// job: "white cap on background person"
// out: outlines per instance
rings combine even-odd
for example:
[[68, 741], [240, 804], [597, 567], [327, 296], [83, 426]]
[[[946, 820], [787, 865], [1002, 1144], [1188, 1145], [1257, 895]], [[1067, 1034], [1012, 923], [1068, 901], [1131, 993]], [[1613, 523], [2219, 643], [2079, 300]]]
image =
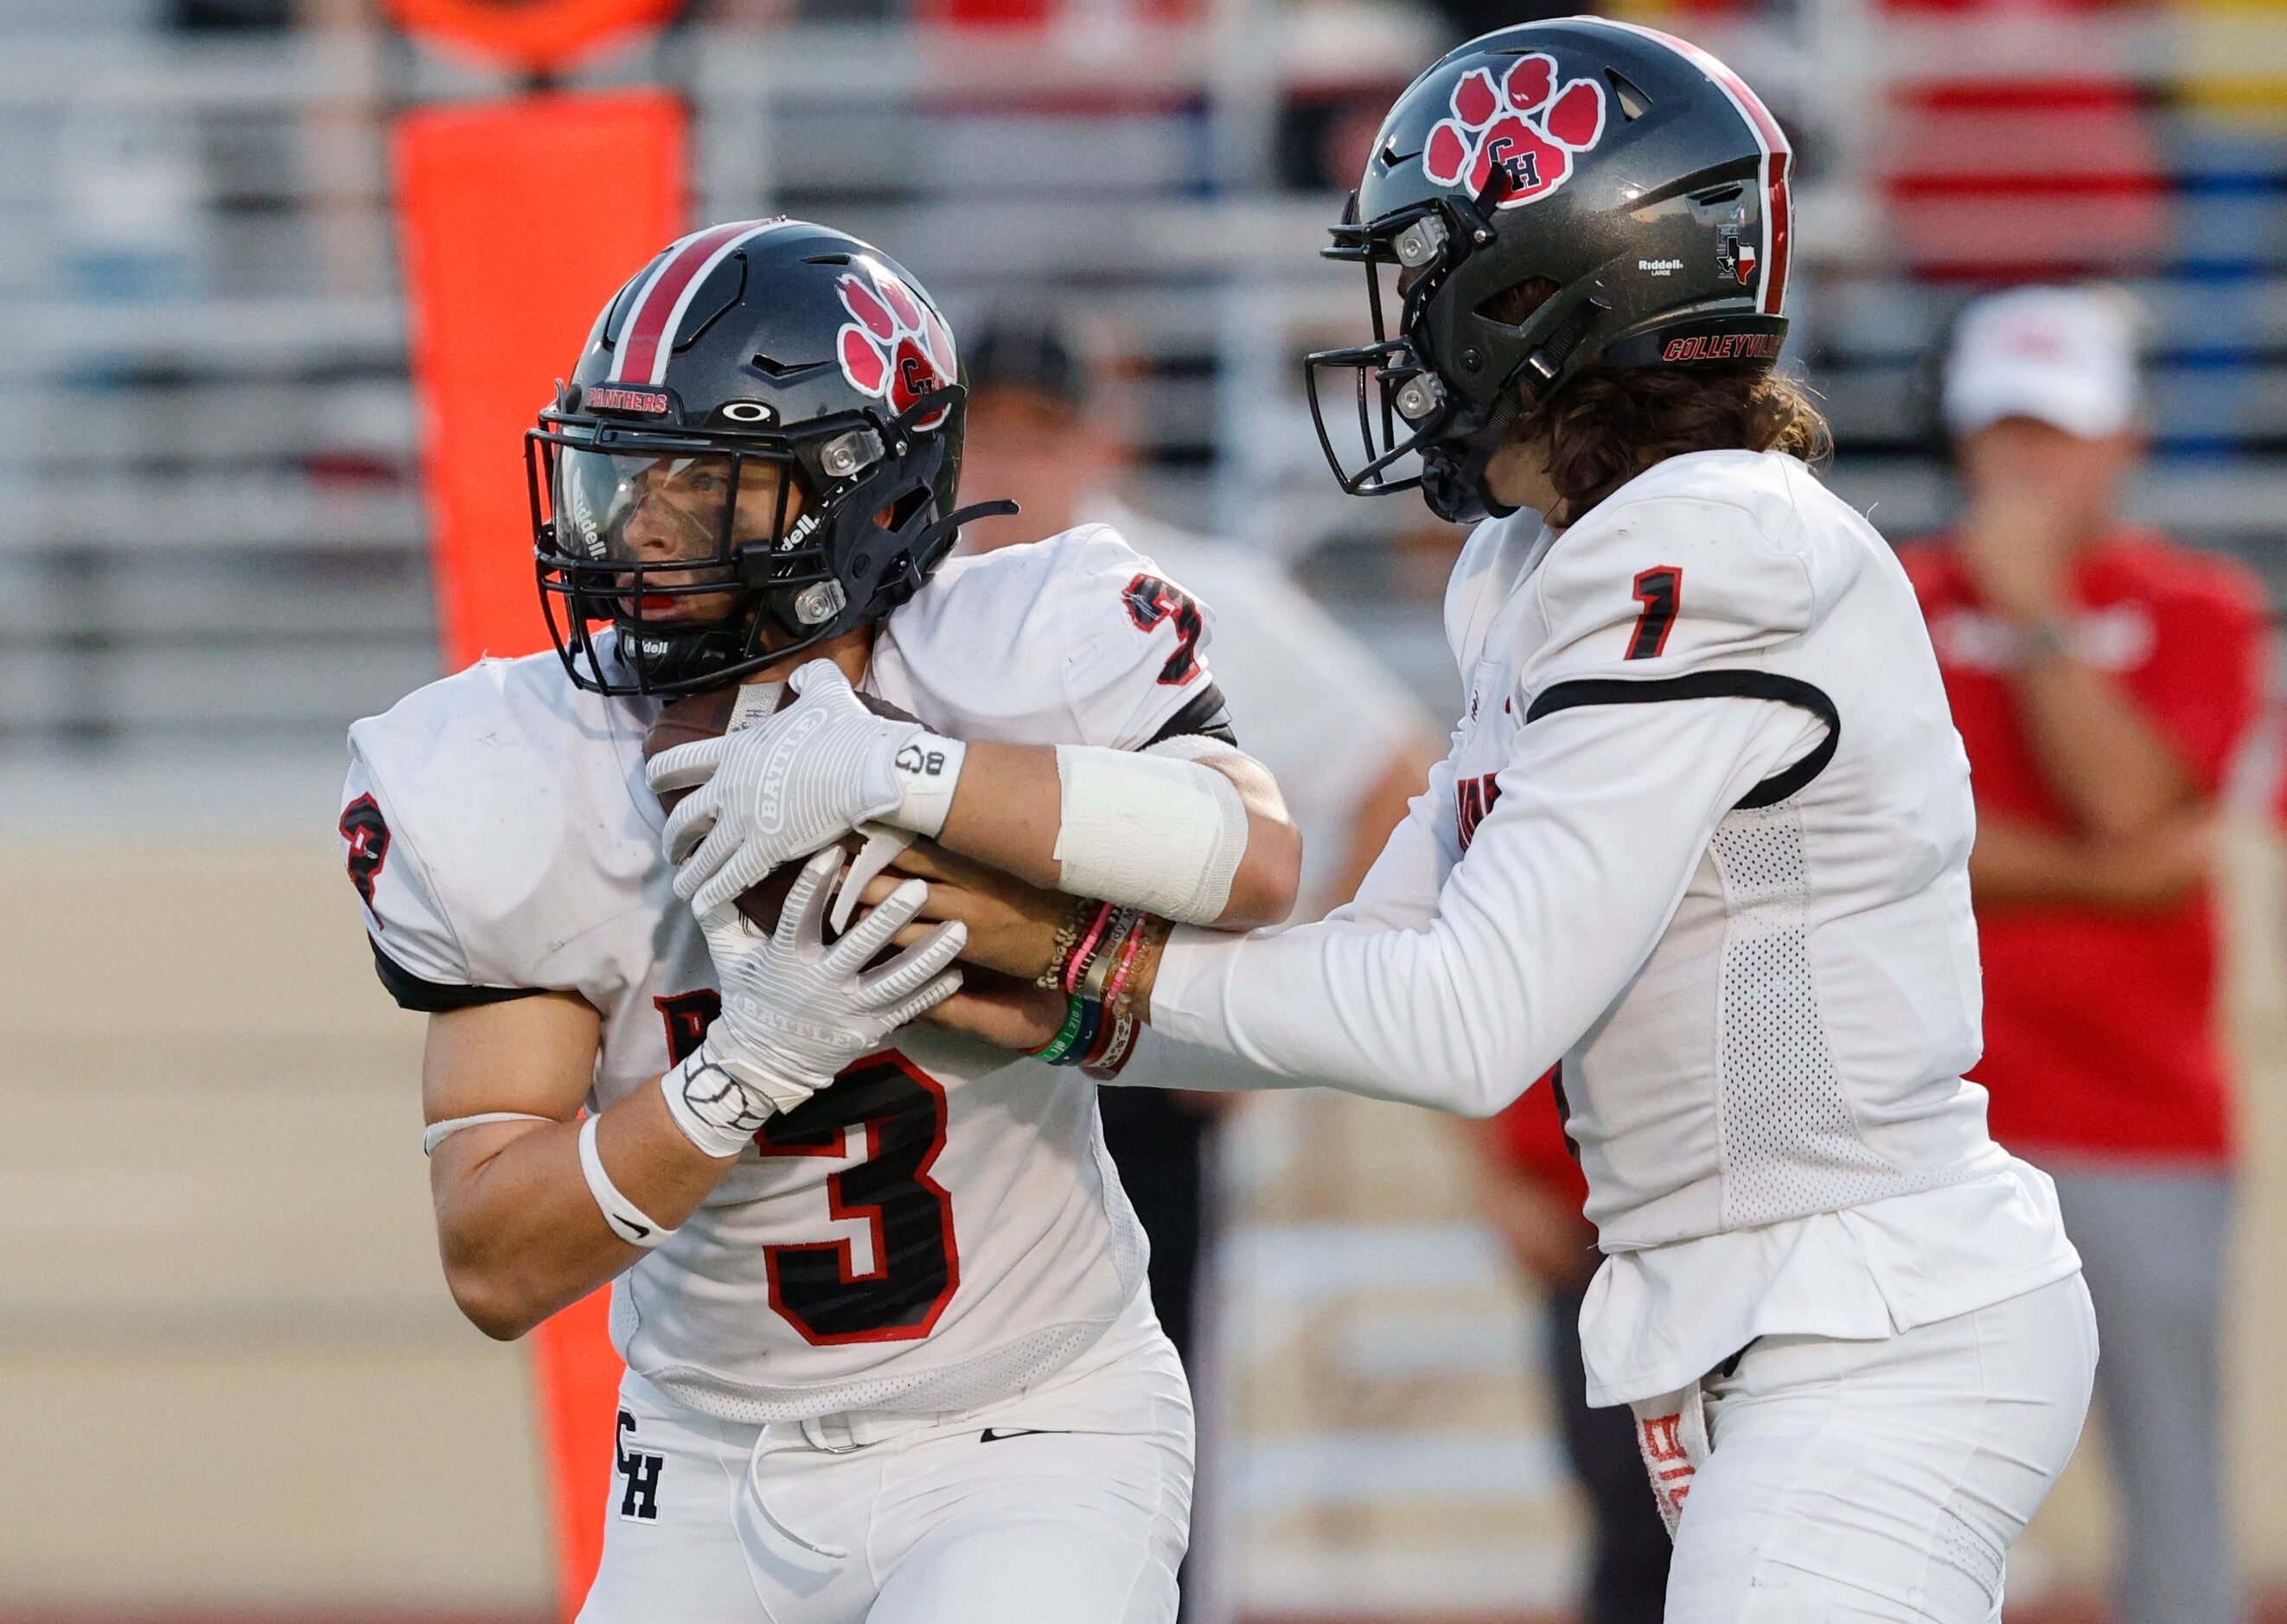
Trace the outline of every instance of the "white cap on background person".
[[2133, 308], [2124, 296], [2094, 288], [2026, 287], [1990, 296], [1968, 306], [1956, 324], [1940, 403], [1944, 425], [1952, 435], [1967, 435], [2008, 416], [2031, 417], [2085, 439], [2104, 438], [2131, 427], [2137, 411], [2137, 376]]

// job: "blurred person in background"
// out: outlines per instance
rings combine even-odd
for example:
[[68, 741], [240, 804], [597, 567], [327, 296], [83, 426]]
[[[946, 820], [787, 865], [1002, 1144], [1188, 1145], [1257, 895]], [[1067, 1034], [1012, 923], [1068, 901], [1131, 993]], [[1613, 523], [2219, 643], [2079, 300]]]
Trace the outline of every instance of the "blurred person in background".
[[[970, 392], [963, 485], [1016, 499], [1020, 515], [976, 525], [963, 532], [964, 551], [993, 551], [1095, 522], [1110, 524], [1165, 573], [1213, 606], [1215, 671], [1245, 749], [1271, 769], [1305, 837], [1302, 900], [1296, 917], [1314, 918], [1349, 898], [1441, 754], [1424, 712], [1366, 646], [1340, 627], [1270, 559], [1234, 544], [1187, 534], [1135, 511], [1114, 496], [1131, 468], [1131, 456], [1110, 424], [1094, 379], [1054, 317], [1008, 307], [978, 327], [965, 355]], [[1239, 1097], [1161, 1087], [1107, 1089], [1098, 1097], [1108, 1145], [1151, 1243], [1151, 1288], [1162, 1323], [1191, 1368], [1196, 1366], [1195, 1282], [1207, 1241], [1204, 1211], [1210, 1129]], [[1130, 1078], [1179, 1074], [1183, 1051], [1157, 1042], [1140, 1052]]]
[[2219, 1003], [2218, 923], [2210, 876], [2215, 817], [2228, 764], [2257, 713], [2263, 687], [2264, 598], [2246, 570], [2122, 522], [2117, 498], [2140, 458], [2132, 313], [2125, 302], [2091, 289], [2025, 288], [1990, 297], [1965, 311], [1951, 348], [1940, 407], [1968, 497], [1958, 530], [1904, 554], [1928, 619], [1954, 717], [1971, 761], [1978, 828], [1970, 870], [1983, 962], [1985, 1052], [1974, 1074], [1990, 1089], [1995, 1133], [2052, 1174], [2093, 1295], [2103, 1346], [2097, 1382], [2122, 1496], [2117, 1616], [2130, 1624], [2223, 1624], [2240, 1616], [2220, 1453], [2219, 1345], [2233, 1183], [2233, 1125]]
[[1587, 1379], [1579, 1328], [1581, 1312], [1599, 1262], [1595, 1228], [1584, 1216], [1588, 1187], [1563, 1130], [1551, 1088], [1536, 1088], [1499, 1115], [1465, 1129], [1476, 1180], [1477, 1206], [1501, 1240], [1518, 1273], [1541, 1291], [1542, 1367], [1568, 1463], [1588, 1506], [1590, 1545], [1588, 1567], [1579, 1614], [1584, 1624], [1659, 1624], [1673, 1549], [1655, 1500], [1649, 1492], [1632, 1417], [1624, 1408], [1592, 1408], [1587, 1402]]

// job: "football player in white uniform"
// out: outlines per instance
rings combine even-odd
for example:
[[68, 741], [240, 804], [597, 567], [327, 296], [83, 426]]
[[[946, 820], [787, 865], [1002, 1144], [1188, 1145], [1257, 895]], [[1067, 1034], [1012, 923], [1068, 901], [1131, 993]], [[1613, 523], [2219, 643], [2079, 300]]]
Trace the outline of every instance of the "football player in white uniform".
[[[403, 1004], [431, 1015], [423, 1086], [441, 1249], [455, 1301], [489, 1335], [513, 1337], [608, 1279], [626, 1377], [605, 1555], [583, 1620], [801, 1624], [1173, 1620], [1191, 1485], [1191, 1409], [1182, 1371], [1144, 1295], [1143, 1239], [1099, 1144], [1093, 1090], [1134, 1041], [1132, 1021], [1067, 1033], [1054, 1071], [912, 1018], [942, 1000], [988, 1031], [1008, 994], [947, 970], [961, 926], [864, 970], [920, 898], [917, 884], [829, 947], [824, 923], [840, 852], [805, 865], [771, 934], [748, 928], [726, 893], [699, 917], [674, 896], [661, 834], [700, 836], [724, 775], [667, 816], [645, 780], [646, 735], [669, 697], [739, 686], [732, 721], [768, 714], [806, 661], [795, 734], [812, 748], [796, 798], [857, 796], [882, 840], [925, 836], [1017, 873], [1049, 878], [1040, 830], [980, 796], [948, 819], [943, 751], [904, 749], [874, 764], [834, 744], [859, 718], [874, 739], [882, 702], [982, 754], [1009, 740], [1104, 759], [1210, 808], [1226, 860], [1174, 911], [1233, 928], [1281, 918], [1294, 898], [1300, 845], [1266, 774], [1236, 750], [1206, 662], [1203, 611], [1103, 526], [950, 563], [962, 418], [953, 337], [917, 282], [862, 242], [782, 219], [719, 226], [671, 244], [613, 298], [529, 446], [542, 587], [558, 653], [475, 665], [355, 725], [342, 835], [383, 980]], [[1104, 903], [1094, 914], [1102, 946], [1136, 957], [1138, 913]], [[711, 741], [660, 756], [661, 782], [717, 748]]]
[[[1393, 107], [1333, 252], [1368, 267], [1377, 343], [1312, 357], [1312, 380], [1354, 373], [1359, 459], [1327, 455], [1353, 493], [1418, 488], [1442, 518], [1479, 521], [1452, 576], [1445, 622], [1468, 699], [1451, 749], [1351, 904], [1321, 924], [1235, 939], [1178, 928], [1120, 989], [1160, 1029], [1279, 1072], [1473, 1114], [1493, 1113], [1552, 1069], [1607, 1257], [1582, 1314], [1592, 1399], [1634, 1406], [1651, 1480], [1677, 1537], [1666, 1616], [1689, 1622], [1998, 1619], [2006, 1554], [2074, 1449], [2097, 1353], [2088, 1299], [2047, 1178], [1993, 1144], [1979, 1086], [1979, 972], [1966, 864], [1974, 832], [1966, 764], [1909, 582], [1876, 532], [1811, 476], [1825, 429], [1796, 388], [1770, 370], [1784, 337], [1791, 154], [1777, 123], [1737, 75], [1698, 49], [1649, 29], [1582, 17], [1499, 31], [1434, 64]], [[923, 916], [969, 922], [966, 957], [1018, 973], [1071, 956], [1051, 931], [1060, 903], [935, 883]], [[749, 862], [775, 860], [768, 795], [719, 818]], [[1058, 802], [1066, 840], [1102, 820], [1083, 779], [1066, 778]], [[1163, 869], [1183, 871], [1184, 838], [1136, 835]], [[1381, 330], [1385, 275], [1398, 303], [1396, 331]]]

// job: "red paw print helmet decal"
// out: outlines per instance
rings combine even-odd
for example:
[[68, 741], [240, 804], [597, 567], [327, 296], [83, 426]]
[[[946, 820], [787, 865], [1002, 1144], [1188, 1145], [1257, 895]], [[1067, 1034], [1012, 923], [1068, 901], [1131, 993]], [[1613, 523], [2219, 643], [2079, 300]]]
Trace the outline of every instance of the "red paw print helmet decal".
[[1510, 209], [1531, 202], [1559, 189], [1572, 174], [1575, 154], [1593, 150], [1605, 133], [1606, 88], [1594, 78], [1577, 78], [1560, 86], [1554, 58], [1538, 51], [1520, 56], [1498, 81], [1488, 68], [1475, 68], [1457, 81], [1451, 97], [1451, 115], [1434, 125], [1421, 154], [1422, 170], [1435, 183], [1462, 187], [1473, 200], [1484, 194], [1491, 185], [1498, 208]]
[[[841, 303], [851, 320], [837, 334], [836, 354], [846, 379], [861, 393], [886, 401], [892, 415], [902, 413], [931, 391], [953, 384], [959, 376], [953, 336], [940, 315], [891, 271], [859, 264], [837, 283]], [[915, 426], [925, 431], [944, 424], [950, 412], [942, 410]]]

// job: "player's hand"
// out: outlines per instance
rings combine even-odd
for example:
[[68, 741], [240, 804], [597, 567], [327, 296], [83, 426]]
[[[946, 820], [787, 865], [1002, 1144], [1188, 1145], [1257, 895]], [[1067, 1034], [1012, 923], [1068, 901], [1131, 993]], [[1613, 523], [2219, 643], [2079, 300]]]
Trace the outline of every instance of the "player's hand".
[[1041, 1049], [1057, 1034], [1069, 1009], [1064, 994], [985, 970], [972, 969], [964, 974], [961, 989], [931, 1009], [922, 1018], [929, 1024], [979, 1040], [996, 1048], [1028, 1052]]
[[[1074, 899], [1064, 893], [1036, 887], [991, 866], [950, 852], [934, 843], [922, 839], [898, 854], [890, 872], [867, 881], [858, 900], [877, 907], [914, 878], [927, 882], [926, 894], [916, 915], [917, 923], [906, 927], [902, 940], [916, 940], [928, 922], [959, 923], [965, 928], [967, 944], [961, 960], [1029, 983], [1056, 963], [1058, 929], [1072, 915]], [[1061, 1021], [1063, 1010], [1059, 995], [1056, 1018]]]
[[2074, 447], [2055, 447], [2054, 435], [2014, 436], [2005, 431], [1976, 436], [1962, 449], [1979, 493], [1958, 529], [1959, 558], [1980, 598], [1999, 614], [2028, 621], [2057, 613], [2068, 600], [2073, 541], [2086, 503], [2085, 476], [2074, 458]]
[[645, 776], [654, 793], [690, 790], [669, 817], [661, 842], [669, 861], [677, 865], [674, 890], [704, 916], [725, 907], [777, 867], [833, 844], [867, 821], [898, 809], [906, 790], [895, 764], [899, 750], [924, 733], [919, 724], [877, 716], [859, 701], [843, 673], [829, 661], [815, 659], [789, 678], [798, 700], [754, 726], [664, 751], [648, 763]]
[[893, 1032], [952, 995], [961, 985], [961, 971], [951, 968], [966, 939], [959, 923], [938, 924], [888, 963], [867, 968], [914, 918], [925, 894], [920, 882], [906, 882], [829, 947], [823, 936], [829, 896], [843, 860], [839, 849], [813, 855], [787, 895], [776, 930], [767, 939], [755, 934], [733, 905], [727, 903], [700, 919], [720, 990], [721, 1010], [696, 1054], [666, 1074], [669, 1105], [686, 1136], [712, 1155], [733, 1155], [769, 1116], [794, 1109], [857, 1059], [881, 1048]]

